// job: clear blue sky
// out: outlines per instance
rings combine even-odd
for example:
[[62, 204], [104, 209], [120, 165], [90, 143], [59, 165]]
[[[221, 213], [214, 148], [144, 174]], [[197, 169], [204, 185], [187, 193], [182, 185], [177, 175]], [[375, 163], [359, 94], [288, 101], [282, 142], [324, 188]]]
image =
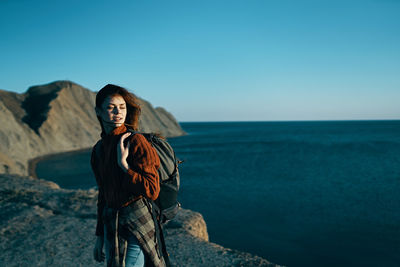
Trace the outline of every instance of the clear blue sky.
[[246, 0], [240, 1], [205, 0], [159, 1], [40, 1], [0, 0], [0, 88], [23, 93], [30, 86], [68, 79], [94, 91], [109, 83], [115, 83], [126, 87], [155, 106], [162, 106], [174, 114], [179, 121], [270, 120], [390, 119], [400, 119], [400, 1], [393, 0], [329, 1]]

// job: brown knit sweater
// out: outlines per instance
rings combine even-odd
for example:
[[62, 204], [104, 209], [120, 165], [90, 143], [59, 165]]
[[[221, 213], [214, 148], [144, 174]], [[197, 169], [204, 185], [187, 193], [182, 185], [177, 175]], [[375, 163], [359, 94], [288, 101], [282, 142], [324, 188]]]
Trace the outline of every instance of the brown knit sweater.
[[97, 145], [102, 145], [100, 157], [96, 154], [95, 147], [92, 148], [91, 163], [92, 169], [95, 175], [97, 184], [99, 189], [98, 202], [96, 235], [104, 235], [102, 216], [103, 209], [105, 205], [114, 208], [120, 208], [143, 196], [155, 200], [158, 196], [160, 190], [158, 173], [157, 171], [160, 165], [160, 161], [156, 151], [142, 134], [131, 135], [127, 139], [131, 143], [127, 160], [130, 167], [126, 174], [119, 166], [117, 160], [117, 146], [121, 136], [127, 131], [126, 125], [121, 125], [108, 134], [102, 133], [102, 139]]

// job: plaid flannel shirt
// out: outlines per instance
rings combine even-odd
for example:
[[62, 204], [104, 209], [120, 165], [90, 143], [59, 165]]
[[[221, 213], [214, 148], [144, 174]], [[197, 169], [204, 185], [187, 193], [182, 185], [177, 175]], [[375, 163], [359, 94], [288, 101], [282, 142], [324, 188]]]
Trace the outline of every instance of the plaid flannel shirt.
[[155, 225], [151, 213], [151, 207], [145, 198], [140, 198], [124, 208], [117, 209], [106, 207], [104, 208], [103, 219], [107, 231], [107, 235], [106, 237], [110, 245], [110, 258], [107, 263], [107, 267], [125, 267], [125, 260], [127, 244], [126, 237], [129, 232], [133, 234], [137, 239], [142, 249], [146, 256], [146, 266], [164, 267], [166, 264], [160, 253], [155, 231]]

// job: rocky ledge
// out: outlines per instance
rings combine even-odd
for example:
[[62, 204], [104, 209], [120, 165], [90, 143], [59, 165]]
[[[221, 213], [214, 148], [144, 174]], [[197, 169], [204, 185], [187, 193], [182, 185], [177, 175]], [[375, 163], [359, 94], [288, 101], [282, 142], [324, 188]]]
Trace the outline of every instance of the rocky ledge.
[[[0, 266], [68, 266], [104, 266], [104, 264], [97, 263], [93, 260], [92, 251], [95, 241], [96, 208], [97, 191], [93, 189], [87, 190], [68, 190], [60, 188], [56, 183], [30, 177], [6, 174], [0, 174], [0, 248], [2, 252], [0, 256]], [[205, 222], [201, 214], [183, 208], [176, 218], [167, 225], [165, 229], [167, 246], [172, 262], [176, 266], [277, 266], [260, 257], [234, 250], [228, 249], [208, 241], [208, 235]]]

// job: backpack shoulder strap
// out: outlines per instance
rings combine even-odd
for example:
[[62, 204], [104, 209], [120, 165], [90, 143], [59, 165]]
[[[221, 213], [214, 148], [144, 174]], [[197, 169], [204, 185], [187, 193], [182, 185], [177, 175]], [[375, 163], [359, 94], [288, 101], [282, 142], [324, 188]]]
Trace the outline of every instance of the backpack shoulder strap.
[[153, 145], [152, 136], [154, 135], [150, 133], [145, 133], [133, 130], [133, 129], [128, 128], [127, 131], [127, 132], [131, 132], [133, 134], [131, 135], [139, 134], [143, 135], [148, 142], [152, 145]]
[[132, 133], [132, 136], [136, 134], [143, 134], [141, 132], [133, 130], [134, 129], [127, 128], [127, 132], [128, 132]]

